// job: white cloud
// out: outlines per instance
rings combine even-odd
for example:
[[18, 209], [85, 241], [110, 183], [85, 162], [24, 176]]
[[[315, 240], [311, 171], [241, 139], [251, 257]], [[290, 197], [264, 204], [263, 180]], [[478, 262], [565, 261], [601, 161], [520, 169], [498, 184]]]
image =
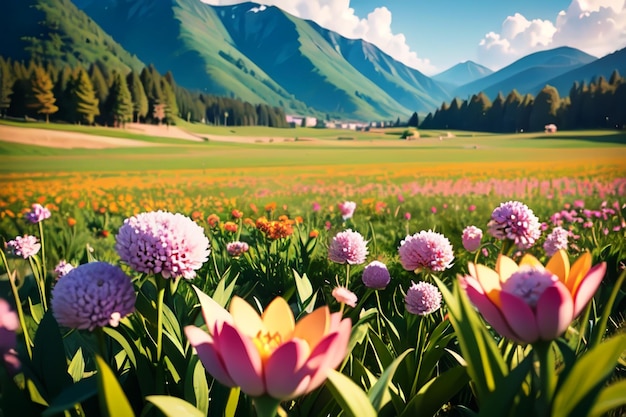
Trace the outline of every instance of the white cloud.
[[[395, 59], [409, 66], [428, 74], [434, 73], [436, 69], [429, 60], [418, 57], [416, 53], [410, 49], [403, 34], [394, 34], [391, 30], [392, 14], [386, 7], [379, 7], [368, 14], [367, 18], [361, 18], [354, 13], [354, 9], [349, 7], [350, 0], [267, 0], [262, 2], [268, 6], [273, 5], [299, 18], [312, 20], [324, 28], [334, 31], [347, 38], [356, 39], [363, 39], [377, 46]], [[244, 0], [201, 0], [212, 5], [231, 5], [240, 3]]]
[[502, 25], [500, 33], [488, 32], [479, 43], [478, 50], [479, 62], [494, 69], [498, 69], [530, 53], [562, 46], [569, 46], [580, 49], [590, 54], [600, 57], [626, 46], [626, 0], [573, 0], [567, 10], [562, 11], [555, 17], [554, 21], [537, 19], [530, 20], [518, 13], [505, 19]]

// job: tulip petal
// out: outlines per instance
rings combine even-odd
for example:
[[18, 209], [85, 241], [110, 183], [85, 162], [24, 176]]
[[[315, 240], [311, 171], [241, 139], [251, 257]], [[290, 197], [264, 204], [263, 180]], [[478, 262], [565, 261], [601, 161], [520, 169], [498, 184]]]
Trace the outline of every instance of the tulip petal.
[[197, 287], [192, 285], [193, 288], [199, 300], [203, 317], [207, 326], [208, 331], [212, 333], [216, 323], [226, 322], [232, 325], [232, 318], [228, 311]]
[[265, 391], [263, 376], [263, 369], [260, 354], [252, 341], [247, 337], [229, 324], [224, 324], [223, 328], [216, 343], [219, 348], [219, 353], [223, 359], [226, 368], [234, 383], [241, 388], [242, 391], [252, 396], [257, 396], [262, 395]]
[[498, 306], [501, 304], [500, 299], [498, 295], [501, 290], [501, 285], [500, 278], [499, 274], [495, 271], [485, 266], [480, 264], [475, 265], [476, 274], [475, 278], [477, 279], [485, 294], [489, 297], [492, 302]]
[[573, 264], [566, 282], [566, 285], [570, 291], [571, 294], [576, 294], [577, 289], [581, 282], [585, 277], [591, 268], [592, 264], [592, 258], [590, 252], [586, 252], [578, 258]]
[[539, 339], [539, 330], [537, 326], [534, 313], [530, 306], [523, 300], [514, 295], [507, 292], [502, 292], [500, 296], [502, 304], [501, 309], [504, 319], [509, 325], [514, 334], [518, 335], [517, 340], [526, 343], [532, 343]]
[[559, 280], [565, 284], [568, 277], [570, 273], [570, 265], [568, 256], [566, 251], [561, 249], [554, 254], [551, 258], [546, 265], [546, 269], [554, 274], [559, 277]]
[[327, 306], [323, 306], [316, 309], [302, 318], [297, 322], [293, 333], [293, 337], [302, 339], [308, 342], [310, 349], [313, 350], [324, 336], [328, 333], [330, 322], [330, 312]]
[[236, 386], [236, 385], [229, 376], [221, 358], [216, 350], [210, 335], [196, 326], [186, 326], [184, 329], [186, 335], [189, 342], [195, 349], [206, 371], [225, 386], [232, 387]]
[[501, 335], [512, 340], [519, 340], [519, 336], [516, 335], [506, 321], [498, 307], [494, 304], [490, 298], [485, 295], [482, 289], [475, 280], [469, 280], [465, 277], [466, 286], [465, 290], [468, 297], [472, 303], [478, 310], [486, 321]]
[[283, 297], [276, 297], [265, 309], [262, 315], [262, 319], [265, 327], [270, 334], [278, 333], [283, 341], [291, 339], [295, 326], [295, 320], [291, 309]]
[[512, 259], [507, 256], [500, 254], [497, 259], [495, 269], [498, 273], [500, 277], [500, 281], [504, 282], [515, 272], [519, 269], [519, 267], [516, 262]]
[[260, 316], [258, 313], [250, 304], [240, 297], [234, 296], [230, 303], [229, 309], [238, 330], [244, 334], [252, 338], [256, 337], [260, 332], [265, 333], [266, 329]]
[[299, 339], [292, 339], [277, 348], [268, 359], [265, 365], [265, 374], [264, 374], [267, 393], [271, 396], [282, 400], [291, 398], [298, 389], [302, 389], [301, 385], [309, 382], [309, 375], [299, 372], [301, 368], [309, 357], [310, 352], [308, 343]]
[[605, 275], [606, 271], [606, 263], [602, 261], [602, 263], [595, 265], [585, 276], [573, 295], [574, 307], [573, 318], [576, 318], [595, 294]]
[[519, 263], [519, 266], [526, 265], [528, 265], [534, 268], [544, 269], [543, 265], [537, 258], [530, 254], [526, 253], [522, 258]]
[[558, 281], [556, 285], [546, 288], [537, 303], [536, 310], [536, 323], [539, 333], [541, 339], [547, 341], [554, 340], [566, 331], [573, 318], [574, 305], [571, 295], [565, 286]]

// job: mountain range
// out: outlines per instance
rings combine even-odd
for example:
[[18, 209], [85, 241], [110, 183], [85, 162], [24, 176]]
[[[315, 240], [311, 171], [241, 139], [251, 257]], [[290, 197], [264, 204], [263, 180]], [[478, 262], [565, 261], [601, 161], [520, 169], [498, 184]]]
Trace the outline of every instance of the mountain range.
[[70, 65], [87, 64], [99, 60], [118, 68], [135, 70], [151, 63], [161, 72], [171, 71], [178, 84], [189, 89], [236, 98], [255, 103], [266, 103], [283, 108], [288, 113], [357, 120], [405, 119], [415, 111], [425, 114], [455, 97], [463, 99], [482, 91], [493, 100], [499, 91], [506, 95], [514, 89], [523, 94], [537, 94], [546, 83], [555, 86], [561, 95], [567, 95], [574, 82], [588, 82], [599, 75], [608, 78], [614, 70], [626, 74], [626, 48], [599, 59], [574, 48], [563, 47], [531, 54], [496, 72], [469, 60], [431, 78], [397, 61], [372, 44], [360, 39], [349, 39], [309, 21], [295, 17], [278, 8], [249, 3], [226, 6], [211, 6], [198, 0], [21, 0], [8, 2], [8, 8], [0, 17], [0, 32], [4, 41], [0, 44], [0, 56], [26, 60], [31, 57]]

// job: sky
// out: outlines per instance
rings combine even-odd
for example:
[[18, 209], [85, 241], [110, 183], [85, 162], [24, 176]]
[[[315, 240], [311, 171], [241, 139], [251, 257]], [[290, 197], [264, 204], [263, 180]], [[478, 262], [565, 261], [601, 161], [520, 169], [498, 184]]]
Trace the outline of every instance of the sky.
[[[599, 58], [626, 46], [626, 0], [263, 0], [262, 5], [276, 6], [295, 16], [313, 21], [348, 38], [359, 38], [371, 42], [397, 60], [430, 76], [441, 72], [459, 63], [470, 60], [496, 71], [531, 53], [563, 46], [574, 47]], [[243, 2], [240, 0], [201, 0], [211, 5], [230, 5]]]

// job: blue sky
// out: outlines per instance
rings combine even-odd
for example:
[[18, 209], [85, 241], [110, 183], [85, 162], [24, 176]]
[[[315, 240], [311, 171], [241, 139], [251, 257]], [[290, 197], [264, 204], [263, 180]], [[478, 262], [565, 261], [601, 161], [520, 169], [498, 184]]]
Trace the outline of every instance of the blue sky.
[[[350, 38], [361, 38], [373, 43], [396, 59], [429, 75], [439, 73], [460, 62], [470, 60], [497, 70], [530, 53], [562, 46], [575, 47], [595, 56], [600, 57], [626, 46], [626, 0], [334, 0], [264, 0], [264, 4], [277, 6], [298, 17], [314, 20], [320, 25]], [[209, 4], [220, 5], [241, 3], [241, 0], [201, 0]]]

